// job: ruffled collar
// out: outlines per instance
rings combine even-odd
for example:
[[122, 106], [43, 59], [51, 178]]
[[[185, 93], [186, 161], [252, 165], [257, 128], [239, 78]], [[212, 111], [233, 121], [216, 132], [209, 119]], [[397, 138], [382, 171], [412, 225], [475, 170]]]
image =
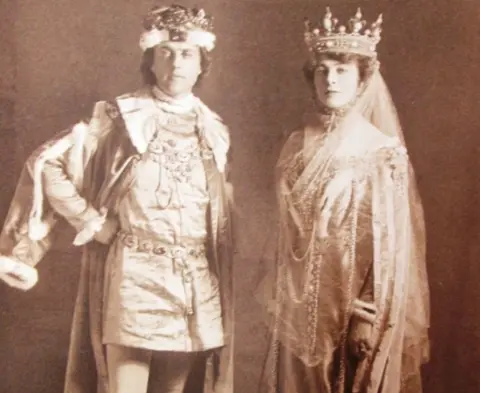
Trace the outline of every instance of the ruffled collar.
[[179, 98], [175, 98], [170, 96], [164, 92], [156, 86], [152, 86], [151, 91], [152, 95], [157, 106], [168, 112], [180, 114], [194, 111], [197, 105], [197, 100], [195, 96], [191, 93], [183, 97]]

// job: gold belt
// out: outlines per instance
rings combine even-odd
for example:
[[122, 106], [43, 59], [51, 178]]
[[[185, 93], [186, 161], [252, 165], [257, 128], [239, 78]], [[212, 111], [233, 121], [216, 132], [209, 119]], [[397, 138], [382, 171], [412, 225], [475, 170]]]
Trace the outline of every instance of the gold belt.
[[150, 239], [141, 238], [128, 232], [120, 231], [117, 236], [122, 243], [128, 248], [139, 252], [152, 253], [156, 255], [164, 255], [168, 257], [183, 259], [189, 256], [198, 258], [206, 255], [206, 248], [204, 244], [200, 244], [192, 246], [176, 245], [172, 245], [161, 241]]
[[173, 245], [151, 239], [147, 239], [141, 238], [128, 232], [120, 231], [117, 235], [118, 239], [128, 248], [139, 252], [152, 253], [156, 255], [163, 255], [172, 259], [174, 265], [180, 268], [184, 284], [186, 299], [186, 311], [187, 315], [194, 315], [193, 304], [193, 285], [192, 268], [188, 262], [188, 257], [198, 258], [206, 255], [206, 246], [203, 244], [193, 246]]

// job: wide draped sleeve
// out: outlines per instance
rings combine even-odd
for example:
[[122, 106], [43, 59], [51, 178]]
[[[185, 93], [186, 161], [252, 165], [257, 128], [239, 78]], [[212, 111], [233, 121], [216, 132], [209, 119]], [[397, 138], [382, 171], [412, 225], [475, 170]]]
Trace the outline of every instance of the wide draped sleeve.
[[102, 214], [96, 210], [85, 196], [85, 185], [87, 169], [93, 162], [101, 142], [112, 132], [112, 122], [107, 112], [108, 104], [104, 102], [97, 102], [90, 119], [80, 122], [58, 134], [43, 144], [31, 154], [24, 165], [0, 236], [0, 254], [32, 266], [38, 263], [54, 243], [54, 229], [61, 216], [79, 232], [86, 228], [87, 224], [101, 218]]
[[373, 338], [376, 346], [372, 358], [364, 362], [357, 372], [356, 387], [360, 388], [363, 384], [367, 384], [369, 392], [421, 392], [420, 366], [428, 360], [429, 344], [428, 339], [429, 317], [429, 289], [426, 271], [425, 248], [425, 231], [422, 205], [417, 190], [413, 173], [406, 150], [403, 146], [380, 149], [375, 155], [368, 177], [371, 191], [371, 228], [373, 243], [373, 300], [376, 310]]

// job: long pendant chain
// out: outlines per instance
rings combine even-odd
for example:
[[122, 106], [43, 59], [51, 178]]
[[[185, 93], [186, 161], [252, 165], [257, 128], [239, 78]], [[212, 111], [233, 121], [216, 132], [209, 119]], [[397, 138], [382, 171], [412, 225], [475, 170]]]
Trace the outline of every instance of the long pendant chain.
[[356, 251], [357, 235], [358, 217], [359, 203], [357, 195], [357, 183], [355, 178], [352, 185], [352, 192], [353, 208], [351, 214], [350, 225], [350, 229], [345, 242], [348, 248], [348, 265], [345, 270], [348, 274], [347, 287], [347, 292], [343, 303], [344, 317], [339, 351], [340, 355], [340, 364], [339, 377], [337, 383], [337, 393], [344, 393], [345, 388], [346, 368], [345, 360], [346, 354], [346, 345], [348, 334], [348, 328], [350, 317], [352, 304], [353, 286], [356, 269]]

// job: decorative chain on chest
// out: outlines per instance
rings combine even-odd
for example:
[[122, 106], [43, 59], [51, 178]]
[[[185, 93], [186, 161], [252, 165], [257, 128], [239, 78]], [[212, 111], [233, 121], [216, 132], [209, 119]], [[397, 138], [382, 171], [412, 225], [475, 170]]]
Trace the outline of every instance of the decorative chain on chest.
[[202, 157], [198, 141], [192, 140], [189, 144], [180, 143], [172, 139], [163, 140], [161, 139], [157, 139], [152, 142], [148, 149], [149, 155], [152, 160], [159, 163], [166, 172], [169, 177], [173, 180], [182, 183], [187, 183], [191, 181], [193, 169], [195, 165]]

